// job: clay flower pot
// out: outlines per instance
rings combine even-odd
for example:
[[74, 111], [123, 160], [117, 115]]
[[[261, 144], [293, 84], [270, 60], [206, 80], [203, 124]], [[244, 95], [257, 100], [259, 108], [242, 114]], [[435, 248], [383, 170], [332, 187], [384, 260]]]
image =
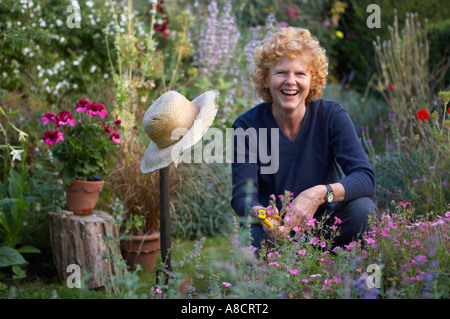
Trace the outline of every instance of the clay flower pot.
[[139, 236], [130, 235], [131, 240], [123, 240], [121, 243], [121, 250], [123, 258], [126, 260], [131, 269], [135, 269], [137, 263], [145, 270], [149, 269], [148, 270], [152, 271], [155, 267], [158, 255], [160, 248], [160, 232], [149, 235]]
[[78, 215], [90, 215], [92, 214], [98, 199], [99, 195], [102, 190], [104, 185], [104, 181], [87, 181], [75, 180], [66, 190], [66, 206], [68, 210], [73, 212]]

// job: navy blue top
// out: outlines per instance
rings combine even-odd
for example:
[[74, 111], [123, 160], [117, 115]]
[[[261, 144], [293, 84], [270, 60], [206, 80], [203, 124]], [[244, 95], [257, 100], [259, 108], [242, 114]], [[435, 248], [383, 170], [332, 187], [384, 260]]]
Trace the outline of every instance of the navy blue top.
[[[238, 117], [233, 124], [234, 133], [239, 128], [246, 132], [250, 132], [249, 128], [254, 128], [255, 133], [265, 131], [260, 129], [266, 128], [267, 138], [263, 135], [258, 135], [258, 141], [268, 142], [267, 150], [261, 151], [259, 147], [254, 153], [258, 155], [256, 162], [247, 156], [245, 163], [237, 158], [241, 146], [235, 133], [234, 140], [234, 156], [232, 166], [232, 197], [231, 204], [236, 213], [240, 216], [244, 216], [250, 207], [258, 205], [265, 207], [269, 205], [270, 194], [279, 195], [284, 194], [286, 190], [294, 192], [294, 197], [304, 190], [317, 185], [341, 182], [345, 189], [345, 197], [344, 202], [357, 198], [365, 196], [369, 197], [375, 195], [375, 174], [370, 164], [347, 111], [338, 102], [322, 99], [317, 99], [306, 104], [306, 112], [299, 132], [295, 140], [290, 140], [279, 127], [273, 115], [270, 103], [262, 103], [250, 109]], [[272, 133], [276, 135], [271, 129], [278, 129], [279, 141], [278, 168], [275, 173], [263, 174], [261, 169], [265, 166], [274, 166], [276, 156], [272, 156], [272, 163], [266, 158], [271, 152], [271, 141]], [[258, 145], [247, 139], [245, 145], [245, 152], [249, 153], [249, 145]], [[252, 191], [246, 199], [246, 193], [249, 189], [249, 181], [254, 186]]]

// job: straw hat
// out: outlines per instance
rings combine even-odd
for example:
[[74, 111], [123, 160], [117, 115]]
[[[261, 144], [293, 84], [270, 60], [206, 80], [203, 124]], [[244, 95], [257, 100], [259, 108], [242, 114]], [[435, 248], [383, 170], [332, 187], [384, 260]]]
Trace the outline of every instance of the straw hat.
[[211, 90], [195, 98], [192, 102], [176, 91], [169, 91], [165, 93], [160, 97], [149, 107], [144, 115], [143, 122], [143, 128], [152, 141], [145, 152], [141, 160], [141, 172], [145, 174], [166, 167], [176, 160], [183, 152], [199, 142], [212, 123], [218, 111], [218, 107], [216, 99], [220, 93], [216, 90]]

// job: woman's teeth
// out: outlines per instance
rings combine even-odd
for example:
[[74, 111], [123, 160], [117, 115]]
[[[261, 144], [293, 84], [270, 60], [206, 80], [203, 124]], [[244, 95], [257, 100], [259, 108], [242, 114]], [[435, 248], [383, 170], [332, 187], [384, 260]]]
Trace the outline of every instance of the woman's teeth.
[[297, 94], [299, 92], [295, 90], [282, 90], [281, 92], [286, 95], [290, 95], [292, 96]]

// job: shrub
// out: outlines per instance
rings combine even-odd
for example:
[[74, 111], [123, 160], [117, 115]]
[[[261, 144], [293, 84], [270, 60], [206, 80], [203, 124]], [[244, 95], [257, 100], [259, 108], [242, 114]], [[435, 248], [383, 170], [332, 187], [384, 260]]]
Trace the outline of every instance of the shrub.
[[[412, 113], [416, 115], [406, 134], [401, 134], [399, 130], [395, 130], [398, 115], [391, 117], [391, 123], [392, 134], [387, 141], [385, 152], [377, 154], [371, 145], [366, 141], [371, 139], [365, 134], [364, 136], [370, 159], [377, 175], [377, 200], [379, 207], [385, 207], [390, 204], [391, 200], [398, 201], [403, 199], [412, 202], [418, 214], [428, 214], [432, 216], [443, 213], [447, 209], [450, 198], [450, 191], [448, 185], [450, 142], [450, 136], [448, 114], [448, 98], [440, 105], [438, 110], [433, 110], [430, 116], [426, 108], [418, 111], [417, 107]], [[448, 93], [441, 93], [442, 98]]]
[[[292, 241], [279, 240], [273, 250], [261, 251], [260, 258], [256, 258], [251, 247], [246, 246], [236, 233], [231, 237], [232, 249], [227, 260], [215, 259], [207, 265], [189, 265], [197, 269], [196, 276], [208, 283], [205, 289], [198, 290], [192, 285], [194, 281], [183, 282], [174, 277], [169, 280], [168, 286], [158, 286], [158, 293], [151, 296], [158, 298], [182, 298], [186, 297], [213, 298], [304, 298], [449, 298], [449, 280], [446, 273], [449, 265], [447, 256], [449, 247], [447, 238], [450, 222], [450, 212], [429, 221], [414, 218], [409, 205], [401, 203], [391, 212], [385, 212], [370, 221], [370, 229], [363, 234], [363, 239], [330, 250], [332, 237], [328, 240], [315, 236], [311, 233], [297, 234]], [[204, 238], [194, 245], [195, 249], [185, 259], [189, 262], [198, 262]], [[316, 221], [312, 229], [321, 227], [322, 221]], [[175, 269], [175, 275], [180, 275], [181, 263]], [[205, 273], [209, 273], [208, 279], [201, 276]], [[181, 287], [190, 287], [188, 292]], [[339, 227], [337, 219], [334, 226]]]

